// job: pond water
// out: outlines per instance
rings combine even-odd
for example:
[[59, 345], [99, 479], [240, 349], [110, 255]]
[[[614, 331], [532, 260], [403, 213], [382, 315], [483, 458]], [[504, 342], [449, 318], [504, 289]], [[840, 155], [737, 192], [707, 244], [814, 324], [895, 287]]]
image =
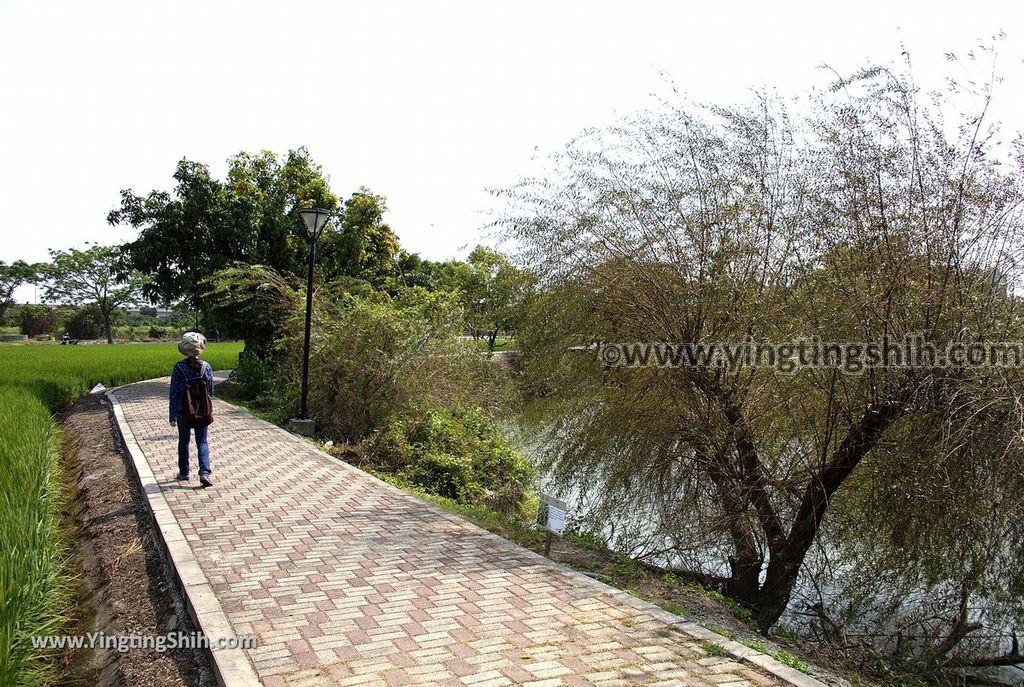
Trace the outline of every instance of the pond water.
[[[656, 516], [639, 508], [627, 509], [622, 513], [597, 523], [591, 515], [596, 507], [595, 499], [578, 484], [566, 489], [556, 489], [549, 476], [542, 475], [539, 481], [540, 491], [567, 501], [569, 527], [582, 524], [584, 531], [597, 532], [618, 551], [666, 569], [675, 569], [723, 576], [728, 574], [727, 551], [710, 548], [695, 548], [682, 555], [675, 553], [654, 553], [668, 548], [666, 540], [658, 535]], [[843, 593], [842, 585], [812, 580], [805, 574], [799, 578], [788, 606], [779, 623], [803, 633], [808, 632], [811, 615], [806, 611], [810, 604], [820, 601], [827, 607], [842, 600], [839, 595]], [[996, 679], [1003, 684], [1019, 686], [1024, 684], [1024, 670], [1008, 667], [997, 670]], [[926, 597], [923, 591], [919, 595], [909, 594], [904, 600], [910, 599], [911, 608], [926, 608]], [[829, 563], [837, 576], [842, 576], [845, 571], [834, 550], [829, 556]], [[538, 464], [540, 446], [535, 445], [525, 448], [524, 453]], [[808, 556], [807, 565], [813, 570], [818, 562], [813, 551]], [[1010, 649], [1009, 633], [1013, 629], [1008, 627], [1003, 630], [1007, 637], [1005, 651]]]

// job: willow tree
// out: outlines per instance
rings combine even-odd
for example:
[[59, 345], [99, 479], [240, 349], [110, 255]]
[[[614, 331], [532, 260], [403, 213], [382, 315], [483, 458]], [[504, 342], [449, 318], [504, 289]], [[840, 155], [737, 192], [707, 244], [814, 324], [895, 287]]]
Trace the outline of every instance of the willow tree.
[[[877, 366], [870, 369], [804, 368], [787, 374], [774, 369], [693, 364], [667, 368], [607, 366], [592, 353], [594, 342], [781, 342], [816, 337], [825, 342], [884, 342], [919, 333], [929, 345], [1022, 340], [1022, 311], [1012, 288], [1020, 283], [1022, 238], [1020, 149], [1010, 167], [991, 154], [992, 132], [978, 115], [959, 127], [928, 107], [907, 78], [887, 69], [870, 69], [794, 106], [772, 96], [732, 108], [698, 106], [680, 99], [606, 129], [585, 132], [553, 159], [548, 173], [504, 191], [510, 207], [501, 223], [539, 277], [544, 291], [523, 342], [523, 365], [547, 434], [542, 455], [557, 482], [582, 494], [598, 519], [645, 512], [656, 535], [646, 550], [670, 550], [672, 558], [750, 607], [761, 630], [769, 631], [787, 608], [805, 562], [847, 547], [885, 546], [873, 563], [924, 591], [952, 587], [956, 598], [986, 599], [1020, 620], [1023, 594], [1022, 370], [990, 367]], [[963, 614], [958, 602], [915, 654], [947, 661], [980, 621], [972, 603]]]

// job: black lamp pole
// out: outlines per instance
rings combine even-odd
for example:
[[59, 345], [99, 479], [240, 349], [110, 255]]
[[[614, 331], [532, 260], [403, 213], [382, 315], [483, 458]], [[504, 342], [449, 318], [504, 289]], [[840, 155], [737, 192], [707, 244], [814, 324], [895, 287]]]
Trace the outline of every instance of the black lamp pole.
[[299, 419], [308, 419], [307, 405], [308, 389], [308, 377], [310, 350], [311, 327], [312, 295], [316, 238], [311, 235], [309, 241], [305, 322], [304, 345], [303, 363], [301, 389], [301, 401]]
[[301, 402], [298, 420], [308, 420], [307, 400], [308, 396], [308, 379], [311, 333], [312, 295], [315, 258], [315, 245], [323, 228], [330, 216], [330, 211], [322, 208], [303, 208], [298, 211], [306, 226], [309, 240], [307, 282], [303, 362], [301, 389]]

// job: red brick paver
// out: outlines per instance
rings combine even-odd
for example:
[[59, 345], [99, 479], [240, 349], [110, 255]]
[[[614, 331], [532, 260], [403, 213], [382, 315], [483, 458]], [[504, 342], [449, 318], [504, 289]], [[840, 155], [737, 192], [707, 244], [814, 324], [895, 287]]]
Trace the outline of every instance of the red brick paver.
[[259, 646], [246, 652], [264, 686], [368, 685], [472, 685], [483, 687], [506, 685], [688, 685], [750, 687], [782, 683], [734, 660], [707, 656], [701, 640], [674, 628], [664, 612], [637, 599], [546, 562], [537, 555], [464, 522], [328, 456], [294, 436], [221, 401], [215, 403], [216, 421], [209, 431], [215, 486], [209, 490], [176, 482], [176, 430], [167, 423], [166, 379], [124, 387], [115, 392], [125, 417], [236, 636], [255, 635]]

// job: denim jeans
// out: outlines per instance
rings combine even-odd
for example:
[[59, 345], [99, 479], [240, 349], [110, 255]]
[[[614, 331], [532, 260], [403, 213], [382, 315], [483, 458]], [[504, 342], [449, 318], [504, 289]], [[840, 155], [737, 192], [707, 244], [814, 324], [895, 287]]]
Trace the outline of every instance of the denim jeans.
[[[181, 475], [189, 475], [189, 445], [192, 428], [188, 427], [182, 416], [178, 414], [176, 421], [179, 435], [178, 450], [179, 471]], [[198, 455], [199, 471], [200, 475], [211, 473], [209, 454], [208, 435], [208, 427], [199, 427], [194, 429]]]

